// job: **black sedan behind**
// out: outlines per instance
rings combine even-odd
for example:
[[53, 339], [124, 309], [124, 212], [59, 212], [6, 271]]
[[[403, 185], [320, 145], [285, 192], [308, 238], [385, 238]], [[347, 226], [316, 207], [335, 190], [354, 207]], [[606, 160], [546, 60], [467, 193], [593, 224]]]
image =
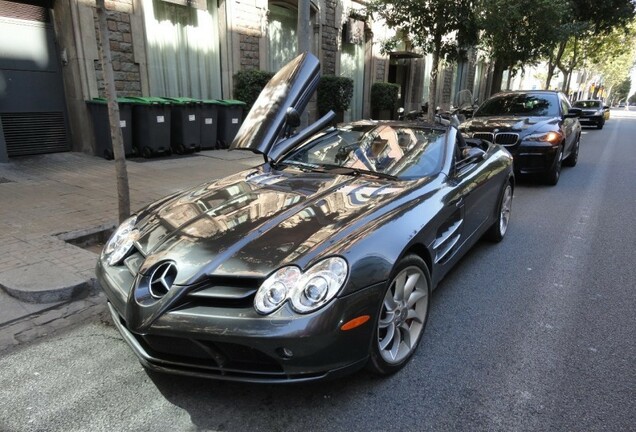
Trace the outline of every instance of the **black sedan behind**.
[[552, 91], [518, 91], [500, 93], [485, 101], [476, 111], [473, 118], [460, 127], [464, 136], [485, 139], [504, 146], [513, 155], [516, 174], [539, 174], [549, 185], [557, 185], [562, 165], [575, 167], [578, 157], [581, 126], [577, 118], [581, 113], [580, 109], [572, 107], [563, 93]]

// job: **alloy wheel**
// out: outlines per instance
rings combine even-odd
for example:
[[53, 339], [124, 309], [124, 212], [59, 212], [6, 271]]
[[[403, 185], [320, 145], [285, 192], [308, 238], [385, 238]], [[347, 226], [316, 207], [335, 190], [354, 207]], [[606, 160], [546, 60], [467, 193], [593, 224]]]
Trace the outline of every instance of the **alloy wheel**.
[[506, 233], [510, 217], [511, 212], [512, 200], [512, 189], [510, 185], [507, 185], [502, 198], [500, 212], [499, 225], [500, 235], [503, 237]]
[[393, 280], [384, 298], [378, 325], [378, 344], [379, 352], [383, 360], [390, 364], [398, 364], [410, 355], [416, 346], [423, 330], [428, 310], [429, 294], [427, 278], [418, 266], [409, 266], [401, 271]]

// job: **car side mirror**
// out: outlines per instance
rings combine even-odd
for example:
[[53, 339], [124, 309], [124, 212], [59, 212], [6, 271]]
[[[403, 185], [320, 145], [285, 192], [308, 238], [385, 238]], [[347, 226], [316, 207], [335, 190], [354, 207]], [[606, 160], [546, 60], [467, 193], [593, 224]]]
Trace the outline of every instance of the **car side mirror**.
[[300, 114], [299, 113], [295, 108], [291, 107], [289, 107], [286, 112], [286, 124], [291, 128], [295, 128], [299, 126], [300, 126], [301, 122]]
[[294, 133], [294, 129], [301, 125], [301, 120], [299, 112], [293, 107], [288, 107], [285, 116], [284, 137], [290, 137]]
[[563, 116], [563, 118], [575, 118], [580, 117], [581, 113], [582, 115], [582, 110], [579, 108], [570, 108], [568, 113]]

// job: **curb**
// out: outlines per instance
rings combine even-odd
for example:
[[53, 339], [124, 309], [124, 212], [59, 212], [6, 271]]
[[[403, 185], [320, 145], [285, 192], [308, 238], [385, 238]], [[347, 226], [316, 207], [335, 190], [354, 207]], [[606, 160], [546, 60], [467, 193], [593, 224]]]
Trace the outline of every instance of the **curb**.
[[66, 302], [47, 310], [29, 315], [7, 323], [0, 325], [0, 353], [22, 344], [50, 334], [90, 320], [99, 315], [103, 315], [105, 321], [110, 320], [105, 295], [100, 292], [95, 295], [78, 300]]

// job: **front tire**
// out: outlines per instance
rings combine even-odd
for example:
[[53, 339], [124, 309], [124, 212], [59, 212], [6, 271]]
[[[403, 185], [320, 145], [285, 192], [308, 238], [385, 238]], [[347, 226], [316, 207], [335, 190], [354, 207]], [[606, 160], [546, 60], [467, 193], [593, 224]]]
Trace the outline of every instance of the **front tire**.
[[560, 178], [561, 166], [562, 168], [563, 146], [559, 146], [555, 160], [549, 172], [545, 177], [545, 182], [549, 185], [555, 186], [558, 182]]
[[504, 188], [499, 201], [498, 210], [498, 217], [496, 221], [489, 229], [486, 234], [487, 239], [493, 242], [499, 242], [503, 240], [508, 228], [511, 211], [513, 195], [512, 185], [508, 182]]
[[570, 155], [563, 161], [563, 165], [570, 167], [573, 167], [577, 165], [580, 145], [580, 137], [581, 136], [577, 137], [577, 141], [575, 142], [574, 147]]
[[408, 255], [399, 261], [393, 272], [380, 308], [372, 341], [371, 352], [368, 367], [371, 371], [380, 375], [390, 375], [404, 367], [417, 349], [426, 325], [430, 306], [431, 288], [431, 280], [429, 271], [424, 261], [416, 255]]

